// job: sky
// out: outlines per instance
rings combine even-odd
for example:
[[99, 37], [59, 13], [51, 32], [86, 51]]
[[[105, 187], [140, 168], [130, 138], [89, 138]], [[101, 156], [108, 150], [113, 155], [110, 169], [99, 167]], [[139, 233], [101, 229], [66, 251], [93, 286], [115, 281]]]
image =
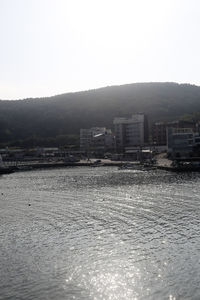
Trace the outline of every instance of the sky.
[[86, 90], [107, 86], [139, 82], [169, 82], [188, 83], [200, 85], [200, 0], [194, 0], [47, 0], [0, 0], [0, 99], [18, 99], [34, 97], [42, 97], [77, 91]]

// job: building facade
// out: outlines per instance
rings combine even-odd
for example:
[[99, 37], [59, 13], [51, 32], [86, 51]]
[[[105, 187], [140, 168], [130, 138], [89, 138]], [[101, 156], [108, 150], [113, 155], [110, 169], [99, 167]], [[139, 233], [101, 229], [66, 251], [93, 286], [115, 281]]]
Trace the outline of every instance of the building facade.
[[113, 151], [115, 143], [114, 142], [114, 136], [112, 133], [111, 129], [107, 129], [104, 127], [93, 127], [89, 129], [81, 129], [80, 132], [80, 150], [86, 152], [84, 153], [94, 152], [97, 154], [103, 154], [107, 151]]
[[171, 157], [173, 159], [180, 159], [195, 158], [200, 157], [200, 134], [199, 132], [195, 130], [195, 131], [191, 128], [168, 128], [167, 131], [167, 139], [168, 153]]
[[180, 121], [166, 122], [158, 122], [153, 125], [152, 132], [152, 139], [154, 144], [160, 146], [167, 145], [167, 132], [168, 128], [172, 128], [176, 129], [181, 128], [190, 128], [194, 130], [195, 130], [196, 125], [194, 122], [179, 120]]
[[125, 152], [126, 148], [130, 148], [132, 147], [139, 146], [140, 147], [146, 145], [144, 144], [148, 142], [148, 124], [146, 116], [143, 114], [133, 114], [131, 118], [115, 118], [113, 122], [115, 130], [115, 139], [116, 151], [119, 152]]

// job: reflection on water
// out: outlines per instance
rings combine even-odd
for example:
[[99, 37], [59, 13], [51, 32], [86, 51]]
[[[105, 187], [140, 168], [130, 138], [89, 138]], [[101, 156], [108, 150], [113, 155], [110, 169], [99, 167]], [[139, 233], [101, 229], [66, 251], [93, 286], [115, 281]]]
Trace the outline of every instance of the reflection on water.
[[1, 273], [0, 284], [0, 299], [107, 299], [172, 299], [200, 299], [200, 238], [199, 234], [200, 224], [200, 176], [196, 174], [178, 174], [155, 171], [144, 172], [123, 170], [119, 171], [115, 168], [89, 168], [85, 167], [34, 171], [17, 173], [0, 177], [0, 269]]

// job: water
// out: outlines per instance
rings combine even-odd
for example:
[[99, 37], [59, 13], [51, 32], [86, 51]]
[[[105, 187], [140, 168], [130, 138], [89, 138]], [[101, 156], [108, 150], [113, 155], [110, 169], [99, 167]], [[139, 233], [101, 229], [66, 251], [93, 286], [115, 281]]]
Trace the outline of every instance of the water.
[[41, 300], [50, 299], [97, 299], [113, 300], [134, 299], [200, 299], [200, 174], [178, 174], [161, 171], [131, 171], [123, 170], [119, 171], [113, 167], [89, 168], [83, 167], [22, 172], [1, 176], [0, 183], [0, 299], [18, 299], [22, 300], [37, 299]]

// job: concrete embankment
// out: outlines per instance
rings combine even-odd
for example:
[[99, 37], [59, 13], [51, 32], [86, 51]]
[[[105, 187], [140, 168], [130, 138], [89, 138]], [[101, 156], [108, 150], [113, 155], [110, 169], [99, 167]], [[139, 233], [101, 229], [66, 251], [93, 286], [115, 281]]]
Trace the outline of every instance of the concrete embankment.
[[167, 166], [157, 165], [156, 168], [161, 170], [170, 171], [175, 171], [175, 169], [173, 167], [169, 166]]
[[[124, 161], [117, 161], [103, 160], [99, 163], [95, 163], [95, 159], [90, 161], [70, 162], [24, 162], [19, 163], [15, 164], [9, 163], [8, 165], [14, 169], [19, 170], [37, 169], [44, 168], [54, 168], [73, 167], [82, 167], [87, 166], [91, 167], [110, 166], [114, 166], [119, 167], [125, 164], [127, 164], [128, 163]], [[128, 162], [130, 165], [133, 164], [140, 164], [137, 162]]]
[[[91, 159], [90, 161], [86, 160], [82, 160], [78, 162], [65, 162], [61, 161], [57, 162], [53, 161], [30, 161], [12, 162], [8, 162], [8, 165], [18, 171], [21, 171], [33, 169], [55, 168], [74, 167], [99, 167], [104, 166], [108, 167], [111, 166], [120, 167], [124, 165], [135, 166], [143, 166], [137, 161], [114, 161], [107, 159], [103, 159], [98, 163], [97, 164], [96, 159]], [[175, 171], [175, 170], [171, 165], [171, 161], [166, 158], [165, 158], [164, 154], [163, 154], [156, 157], [156, 163], [153, 167], [157, 169], [168, 171]], [[148, 168], [144, 168], [147, 169], [148, 171]]]

